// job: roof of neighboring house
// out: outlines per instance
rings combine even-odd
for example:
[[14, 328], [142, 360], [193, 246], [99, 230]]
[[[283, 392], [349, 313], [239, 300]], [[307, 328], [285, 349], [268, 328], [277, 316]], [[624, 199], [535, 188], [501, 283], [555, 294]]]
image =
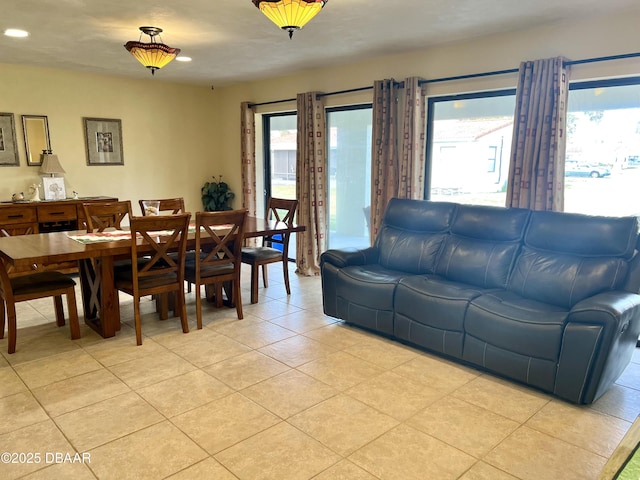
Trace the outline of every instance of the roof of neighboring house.
[[499, 117], [497, 118], [460, 119], [444, 120], [439, 120], [434, 122], [434, 138], [438, 138], [438, 142], [461, 142], [476, 141], [495, 132], [505, 129], [513, 129], [513, 118], [507, 117]]

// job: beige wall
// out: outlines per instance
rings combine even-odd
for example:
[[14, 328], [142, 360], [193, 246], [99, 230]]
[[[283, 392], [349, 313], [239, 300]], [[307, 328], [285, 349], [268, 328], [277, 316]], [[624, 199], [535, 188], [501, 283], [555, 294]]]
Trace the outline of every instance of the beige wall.
[[[223, 175], [236, 193], [235, 207], [241, 206], [240, 169], [240, 105], [242, 101], [263, 102], [296, 97], [296, 93], [316, 90], [330, 92], [372, 85], [375, 79], [418, 76], [428, 79], [515, 68], [524, 60], [563, 55], [571, 60], [628, 53], [640, 50], [636, 27], [640, 22], [640, 12], [619, 16], [607, 17], [481, 38], [469, 42], [447, 45], [294, 74], [219, 88], [184, 86], [150, 79], [145, 81], [0, 64], [0, 111], [15, 113], [21, 167], [0, 167], [0, 200], [9, 200], [13, 192], [25, 190], [38, 179], [37, 167], [26, 166], [20, 114], [48, 115], [52, 146], [67, 171], [65, 178], [67, 191], [77, 190], [82, 195], [113, 195], [136, 202], [143, 197], [184, 196], [190, 211], [200, 210], [200, 186], [213, 175]], [[125, 166], [87, 167], [82, 119], [86, 116], [122, 119]], [[435, 84], [428, 86], [429, 96], [510, 87], [515, 87], [516, 78], [514, 74]], [[636, 58], [573, 67], [572, 80], [640, 74], [640, 61]], [[363, 92], [326, 97], [327, 104], [331, 106], [371, 102], [371, 89]], [[259, 107], [260, 113], [295, 109], [295, 102]]]
[[[75, 190], [82, 196], [108, 195], [134, 201], [134, 213], [139, 213], [137, 202], [140, 198], [184, 196], [188, 210], [201, 210], [200, 191], [202, 184], [217, 170], [209, 165], [216, 161], [216, 143], [212, 140], [217, 128], [214, 99], [210, 88], [179, 85], [158, 81], [152, 78], [143, 81], [57, 70], [0, 64], [0, 111], [14, 113], [20, 160], [20, 167], [0, 167], [0, 201], [9, 200], [14, 192], [27, 191], [28, 186], [39, 181], [38, 167], [27, 166], [21, 118], [23, 114], [44, 115], [48, 117], [51, 145], [66, 172], [64, 176], [67, 197]], [[122, 119], [124, 166], [87, 166], [84, 134], [83, 117], [113, 118]]]
[[[640, 22], [640, 12], [621, 16], [603, 17], [571, 24], [554, 25], [530, 30], [481, 38], [468, 42], [384, 57], [322, 69], [312, 70], [280, 78], [250, 82], [216, 90], [216, 95], [223, 99], [216, 113], [225, 116], [224, 131], [219, 147], [225, 158], [236, 159], [240, 157], [239, 144], [236, 134], [239, 122], [239, 105], [241, 101], [263, 102], [293, 98], [300, 92], [315, 91], [332, 92], [372, 85], [374, 80], [393, 77], [398, 80], [414, 75], [430, 79], [517, 68], [521, 61], [562, 55], [570, 60], [574, 60], [636, 52], [640, 50], [640, 42], [637, 35], [637, 26]], [[428, 96], [515, 87], [518, 75], [512, 74], [461, 81], [454, 81], [428, 85]], [[640, 58], [573, 66], [571, 80], [578, 80], [640, 74]], [[371, 102], [371, 90], [359, 93], [328, 96], [326, 100], [328, 106]], [[258, 107], [258, 113], [295, 110], [295, 102]], [[230, 181], [233, 185], [240, 185], [240, 169], [236, 168], [231, 174]]]

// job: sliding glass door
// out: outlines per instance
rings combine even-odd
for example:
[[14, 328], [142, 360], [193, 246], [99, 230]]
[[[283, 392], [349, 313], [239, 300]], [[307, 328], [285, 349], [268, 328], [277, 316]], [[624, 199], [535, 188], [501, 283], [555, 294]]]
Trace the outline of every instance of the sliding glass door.
[[371, 196], [371, 155], [372, 111], [371, 104], [327, 109], [327, 127], [329, 147], [328, 166], [328, 194], [329, 227], [328, 248], [357, 247], [369, 247], [369, 208]]
[[[269, 197], [289, 199], [296, 199], [296, 162], [297, 140], [297, 116], [295, 112], [278, 113], [263, 116], [263, 135], [265, 146], [264, 151], [265, 205]], [[294, 260], [296, 255], [296, 237], [294, 233], [290, 238], [289, 258]], [[274, 244], [274, 248], [278, 248], [278, 244]]]

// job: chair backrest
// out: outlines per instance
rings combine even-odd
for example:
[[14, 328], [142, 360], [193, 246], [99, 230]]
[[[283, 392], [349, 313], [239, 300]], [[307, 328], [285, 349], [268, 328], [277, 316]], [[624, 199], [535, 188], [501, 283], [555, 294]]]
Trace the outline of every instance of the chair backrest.
[[242, 255], [242, 245], [244, 238], [244, 227], [247, 209], [240, 210], [209, 212], [196, 212], [196, 252], [203, 252], [195, 257], [197, 270], [208, 267], [233, 264], [235, 272], [239, 274]]
[[[271, 197], [268, 201], [267, 208], [267, 219], [272, 219], [286, 224], [290, 226], [293, 224], [298, 204], [298, 200], [295, 200], [276, 198]], [[280, 233], [263, 237], [263, 245], [269, 246], [274, 243], [283, 245], [283, 253], [286, 255], [288, 248], [289, 239], [291, 234], [289, 232], [281, 234]]]
[[[143, 278], [154, 277], [160, 279], [169, 275], [175, 275], [178, 283], [184, 282], [184, 267], [189, 223], [191, 215], [187, 214], [141, 217], [135, 216], [131, 217], [130, 228], [132, 239], [131, 255], [134, 287], [134, 291], [138, 289], [138, 281]], [[177, 252], [177, 255], [169, 255], [173, 252]]]
[[148, 215], [147, 209], [145, 207], [145, 202], [158, 202], [159, 206], [158, 208], [158, 212], [169, 212], [173, 215], [185, 213], [184, 199], [180, 197], [175, 198], [158, 199], [146, 200], [139, 200], [139, 203], [143, 217]]
[[83, 208], [86, 222], [87, 232], [90, 233], [95, 231], [102, 232], [107, 228], [114, 228], [120, 230], [122, 229], [122, 221], [128, 216], [129, 220], [132, 216], [131, 201], [104, 202], [89, 202], [83, 203]]

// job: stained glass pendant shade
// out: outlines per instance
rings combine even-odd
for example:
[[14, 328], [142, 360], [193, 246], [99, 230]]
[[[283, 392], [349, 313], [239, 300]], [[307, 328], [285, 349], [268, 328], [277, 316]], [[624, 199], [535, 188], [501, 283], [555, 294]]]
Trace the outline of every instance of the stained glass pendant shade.
[[[129, 41], [124, 46], [140, 63], [151, 70], [152, 75], [155, 74], [155, 71], [163, 67], [173, 60], [180, 52], [180, 49], [170, 47], [162, 43], [157, 43], [154, 38], [162, 32], [161, 28], [147, 26], [139, 27], [142, 32], [150, 37], [150, 43], [144, 43], [140, 41]], [[140, 38], [143, 38], [141, 33]]]
[[289, 38], [291, 38], [294, 31], [301, 28], [320, 12], [320, 11], [329, 0], [252, 0], [255, 6], [272, 21], [282, 29], [289, 32]]

